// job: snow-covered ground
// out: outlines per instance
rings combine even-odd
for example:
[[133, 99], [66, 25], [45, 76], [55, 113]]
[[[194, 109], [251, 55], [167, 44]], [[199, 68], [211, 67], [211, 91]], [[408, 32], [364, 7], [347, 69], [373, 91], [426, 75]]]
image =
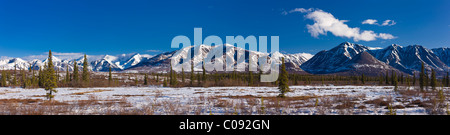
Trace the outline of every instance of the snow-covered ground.
[[[407, 115], [424, 114], [428, 114], [432, 111], [430, 106], [426, 107], [422, 105], [431, 100], [423, 97], [419, 94], [413, 95], [405, 95], [400, 92], [394, 92], [392, 86], [291, 86], [291, 92], [286, 93], [287, 99], [275, 98], [280, 93], [276, 87], [219, 87], [201, 88], [197, 87], [167, 88], [152, 86], [150, 87], [116, 87], [94, 88], [57, 88], [57, 92], [53, 100], [70, 104], [94, 98], [99, 101], [126, 101], [128, 105], [124, 107], [112, 104], [95, 105], [95, 107], [84, 107], [74, 108], [78, 112], [98, 114], [102, 114], [103, 110], [125, 109], [138, 110], [142, 111], [149, 108], [153, 109], [150, 114], [206, 114], [221, 115], [244, 114], [249, 115], [258, 114], [277, 114], [300, 115], [331, 114], [363, 114], [375, 115], [384, 114], [390, 110], [379, 101], [386, 101], [392, 106], [398, 106], [394, 109], [398, 115], [407, 114]], [[7, 88], [3, 87], [0, 90], [0, 99], [41, 99], [44, 103], [46, 90], [42, 89]], [[448, 92], [449, 88], [443, 88], [445, 92]], [[413, 101], [421, 101], [413, 105]], [[443, 102], [448, 104], [448, 99]], [[378, 99], [377, 103], [372, 102]]]

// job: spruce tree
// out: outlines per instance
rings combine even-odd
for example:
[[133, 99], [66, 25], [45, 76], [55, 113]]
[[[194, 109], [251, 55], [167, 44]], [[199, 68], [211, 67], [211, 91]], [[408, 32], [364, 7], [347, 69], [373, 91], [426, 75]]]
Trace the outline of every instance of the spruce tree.
[[2, 76], [1, 77], [0, 86], [2, 87], [6, 87], [7, 86], [7, 82], [6, 79], [7, 81], [6, 74], [6, 73], [3, 69], [1, 73]]
[[394, 85], [394, 91], [397, 91], [398, 89], [398, 80], [397, 76], [396, 76], [394, 71], [392, 71], [392, 78], [393, 76], [392, 80], [394, 80], [392, 84]]
[[42, 69], [42, 67], [39, 67], [38, 76], [38, 86], [42, 88], [43, 86], [44, 88], [44, 75]]
[[421, 64], [421, 70], [419, 74], [419, 79], [420, 91], [423, 91], [424, 90], [425, 80], [424, 65], [423, 61]]
[[144, 75], [144, 85], [148, 85], [148, 74], [146, 72]]
[[157, 73], [156, 76], [156, 82], [159, 83], [159, 73]]
[[28, 81], [27, 83], [28, 80], [26, 74], [24, 70], [22, 70], [21, 74], [22, 72], [22, 86], [23, 88], [27, 88], [28, 86]]
[[48, 90], [47, 97], [50, 101], [54, 96], [53, 97], [52, 92], [58, 92], [54, 89], [58, 87], [57, 84], [55, 72], [52, 60], [52, 54], [50, 49], [48, 59], [47, 66], [43, 74], [45, 74], [44, 83], [44, 88], [47, 92]]
[[88, 66], [88, 62], [86, 54], [84, 54], [83, 69], [82, 73], [82, 77], [83, 85], [85, 86], [89, 86], [90, 80], [90, 78]]
[[205, 84], [206, 80], [206, 76], [207, 78], [205, 68], [205, 63], [203, 59], [202, 70], [202, 80]]
[[169, 78], [169, 82], [170, 86], [173, 86], [173, 73], [172, 66], [170, 63], [170, 67]]
[[284, 57], [282, 57], [282, 59], [281, 72], [280, 72], [278, 80], [279, 80], [278, 87], [278, 88], [280, 92], [279, 98], [280, 97], [285, 97], [285, 93], [290, 91], [288, 84], [288, 71], [287, 73], [285, 64], [284, 60]]
[[401, 84], [404, 84], [403, 72], [402, 74], [401, 72], [400, 76], [400, 80]]
[[135, 86], [138, 86], [138, 76], [136, 75], [134, 80], [135, 84]]
[[380, 73], [379, 80], [379, 85], [382, 85], [383, 83], [383, 77]]
[[431, 82], [430, 83], [432, 84], [430, 84], [432, 88], [432, 90], [436, 90], [437, 84], [436, 73], [434, 69], [432, 69], [431, 78]]
[[363, 84], [365, 84], [365, 78], [364, 73], [362, 73], [361, 78], [362, 85]]
[[164, 78], [163, 83], [163, 87], [167, 87], [167, 80], [168, 79]]
[[413, 73], [412, 84], [412, 86], [415, 86], [416, 80], [416, 75], [417, 74]]
[[68, 83], [70, 82], [70, 77], [69, 66], [67, 66], [66, 71], [65, 82]]
[[14, 66], [13, 75], [12, 85], [14, 88], [17, 84], [17, 82], [16, 69], [17, 65]]
[[392, 69], [391, 74], [391, 84], [394, 85], [396, 84], [394, 84], [396, 80], [397, 81], [398, 81], [397, 78], [396, 74]]
[[248, 76], [249, 76], [248, 86], [252, 86], [253, 84], [253, 75], [252, 71], [249, 70]]
[[429, 84], [430, 80], [428, 79], [430, 79], [428, 74], [426, 70], [425, 73], [425, 79], [424, 77], [425, 81], [424, 85], [426, 90], [430, 89], [427, 87], [431, 84]]
[[79, 80], [79, 76], [78, 69], [79, 71], [78, 66], [76, 60], [74, 60], [74, 69], [72, 77], [73, 76], [72, 78], [73, 82], [77, 85]]
[[111, 86], [113, 80], [112, 79], [112, 74], [111, 67], [109, 67], [109, 71], [108, 82], [109, 86]]
[[447, 73], [447, 80], [446, 78], [447, 81], [445, 85], [445, 86], [450, 87], [450, 76], [448, 75], [448, 71]]
[[185, 81], [185, 75], [184, 68], [182, 68], [182, 73], [181, 71], [182, 77], [182, 82], [184, 85]]
[[389, 85], [389, 75], [387, 70], [385, 76], [385, 81], [386, 85]]

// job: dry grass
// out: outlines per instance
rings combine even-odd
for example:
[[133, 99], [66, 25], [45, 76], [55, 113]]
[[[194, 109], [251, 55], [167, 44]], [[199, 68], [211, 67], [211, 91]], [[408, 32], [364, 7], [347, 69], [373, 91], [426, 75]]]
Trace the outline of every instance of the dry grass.
[[89, 91], [81, 92], [73, 93], [70, 95], [83, 95], [89, 93], [95, 93], [107, 91], [113, 91], [111, 90], [91, 90], [93, 91]]

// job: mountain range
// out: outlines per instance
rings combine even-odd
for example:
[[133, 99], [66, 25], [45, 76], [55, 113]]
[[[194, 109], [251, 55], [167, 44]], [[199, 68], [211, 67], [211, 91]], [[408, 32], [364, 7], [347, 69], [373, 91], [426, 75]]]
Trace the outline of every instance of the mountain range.
[[[169, 70], [171, 58], [180, 63], [187, 54], [194, 54], [188, 60], [194, 63], [195, 70], [201, 70], [202, 66], [201, 60], [204, 58], [214, 59], [212, 62], [231, 63], [236, 66], [241, 65], [248, 68], [248, 63], [253, 61], [256, 66], [258, 64], [257, 57], [248, 58], [249, 54], [255, 54], [255, 56], [267, 56], [269, 61], [273, 58], [277, 64], [281, 64], [281, 58], [285, 57], [286, 68], [291, 72], [301, 72], [315, 74], [358, 74], [377, 75], [389, 71], [408, 74], [413, 74], [420, 71], [422, 61], [427, 72], [434, 68], [439, 73], [443, 73], [449, 71], [450, 59], [450, 49], [447, 47], [428, 49], [420, 45], [410, 45], [405, 47], [395, 44], [382, 48], [374, 48], [358, 44], [348, 42], [344, 42], [329, 50], [323, 50], [314, 55], [306, 53], [288, 54], [284, 54], [279, 52], [269, 53], [263, 53], [233, 46], [228, 44], [212, 46], [204, 45], [191, 46], [174, 51], [161, 53], [153, 56], [145, 54], [136, 53], [116, 55], [99, 55], [95, 56], [91, 55], [87, 55], [89, 62], [89, 70], [99, 72], [104, 72], [109, 70], [109, 66], [113, 71], [122, 72], [166, 72]], [[31, 68], [38, 69], [44, 66], [48, 59], [37, 59], [25, 60], [21, 58], [16, 58], [2, 57], [0, 60], [0, 69], [5, 70], [12, 70], [15, 66], [18, 70]], [[81, 71], [84, 58], [81, 56], [76, 59], [63, 59], [53, 56], [53, 61], [56, 69], [63, 71], [67, 70], [72, 71], [75, 60]], [[223, 56], [220, 57], [219, 61], [214, 61], [216, 52], [223, 52]], [[246, 56], [245, 59], [237, 59]], [[187, 72], [191, 69], [183, 69]], [[236, 52], [245, 52], [239, 54]]]
[[395, 44], [389, 46], [385, 48], [372, 48], [358, 44], [344, 42], [329, 50], [325, 50], [318, 53], [309, 60], [300, 66], [305, 71], [314, 74], [346, 73], [354, 73], [359, 74], [363, 73], [368, 74], [377, 74], [384, 73], [380, 71], [392, 71], [405, 73], [411, 75], [420, 71], [422, 61], [424, 64], [425, 70], [430, 71], [433, 69], [440, 73], [446, 72], [450, 69], [448, 65], [450, 64], [448, 61], [450, 52], [448, 48], [441, 48], [431, 49], [431, 50], [419, 45], [410, 45], [405, 47]]

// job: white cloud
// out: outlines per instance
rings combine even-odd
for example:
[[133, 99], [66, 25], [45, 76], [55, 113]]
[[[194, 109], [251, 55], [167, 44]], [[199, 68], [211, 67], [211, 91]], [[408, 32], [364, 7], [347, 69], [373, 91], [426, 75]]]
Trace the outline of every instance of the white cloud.
[[378, 21], [374, 19], [368, 19], [366, 20], [365, 20], [361, 23], [364, 24], [374, 25], [383, 26], [391, 26], [396, 24], [396, 22], [392, 20], [386, 20], [381, 24], [377, 23]]
[[385, 26], [391, 26], [396, 24], [396, 22], [392, 20], [386, 20], [380, 25]]
[[377, 20], [373, 19], [368, 19], [364, 21], [363, 20], [362, 24], [368, 24], [373, 25], [377, 24]]
[[317, 38], [320, 35], [325, 35], [329, 32], [336, 36], [342, 37], [351, 38], [355, 41], [373, 41], [378, 38], [385, 39], [393, 39], [397, 37], [387, 33], [376, 33], [370, 30], [365, 30], [361, 32], [360, 28], [356, 27], [350, 27], [344, 23], [349, 21], [347, 20], [340, 20], [334, 17], [332, 14], [319, 9], [308, 9], [298, 8], [290, 11], [295, 12], [299, 12], [306, 13], [305, 18], [313, 20], [315, 24], [307, 24], [308, 31], [312, 36]]
[[313, 11], [315, 9], [311, 8], [307, 9], [301, 8], [296, 8], [290, 11], [289, 12], [289, 13], [298, 12], [304, 13]]

